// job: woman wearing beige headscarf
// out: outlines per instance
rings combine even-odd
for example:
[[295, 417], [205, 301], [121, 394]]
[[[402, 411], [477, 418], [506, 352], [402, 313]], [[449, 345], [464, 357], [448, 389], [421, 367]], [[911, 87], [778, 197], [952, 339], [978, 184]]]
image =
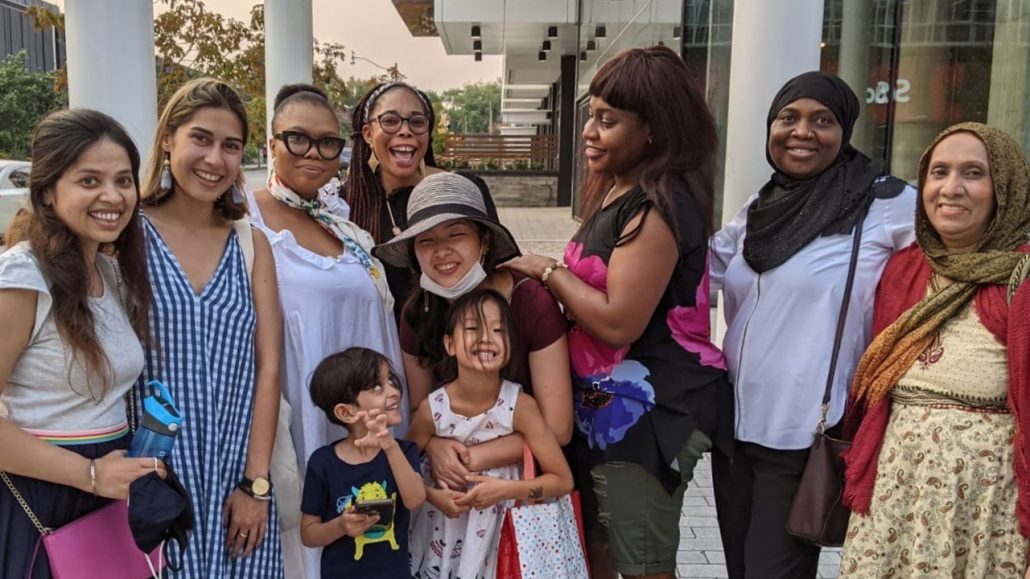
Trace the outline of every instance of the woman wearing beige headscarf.
[[944, 130], [924, 153], [919, 165], [919, 201], [916, 212], [918, 243], [894, 256], [885, 268], [876, 299], [873, 330], [879, 332], [860, 362], [854, 381], [848, 427], [858, 430], [847, 460], [845, 501], [853, 511], [841, 563], [841, 577], [930, 576], [980, 577], [1025, 576], [1027, 563], [1027, 538], [1030, 534], [1030, 471], [1026, 438], [1030, 430], [1030, 284], [1023, 283], [1030, 271], [1030, 165], [1016, 142], [1003, 132], [978, 123], [962, 123]]

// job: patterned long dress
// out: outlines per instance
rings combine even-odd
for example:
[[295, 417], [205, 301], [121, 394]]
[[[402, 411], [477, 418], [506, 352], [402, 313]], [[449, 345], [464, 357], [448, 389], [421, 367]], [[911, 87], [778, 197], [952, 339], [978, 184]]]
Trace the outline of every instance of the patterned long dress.
[[140, 386], [154, 378], [166, 383], [185, 418], [170, 461], [191, 496], [197, 524], [185, 553], [183, 570], [174, 577], [206, 578], [274, 578], [283, 576], [281, 546], [275, 503], [271, 503], [267, 534], [262, 545], [247, 558], [230, 559], [225, 545], [226, 531], [222, 524], [222, 511], [227, 498], [243, 478], [254, 403], [255, 381], [254, 337], [256, 318], [249, 279], [236, 233], [232, 231], [218, 267], [199, 295], [195, 293], [181, 266], [152, 224], [143, 218], [153, 299], [150, 321], [156, 344], [149, 350]]
[[1028, 542], [1019, 532], [1016, 514], [1017, 489], [1014, 468], [1014, 421], [1006, 406], [1008, 390], [1007, 352], [980, 322], [972, 302], [961, 313], [947, 323], [891, 393], [891, 414], [878, 460], [873, 497], [867, 516], [852, 515], [842, 556], [840, 576], [849, 578], [914, 577], [996, 578], [1025, 576]]

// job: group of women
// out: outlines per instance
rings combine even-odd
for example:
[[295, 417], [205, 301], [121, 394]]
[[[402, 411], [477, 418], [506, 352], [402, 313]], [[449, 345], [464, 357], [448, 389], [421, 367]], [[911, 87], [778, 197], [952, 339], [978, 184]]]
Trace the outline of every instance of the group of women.
[[[448, 303], [476, 288], [493, 288], [511, 304], [517, 340], [506, 375], [537, 400], [545, 421], [565, 450], [583, 499], [592, 577], [673, 577], [683, 493], [702, 454], [711, 451], [719, 522], [729, 575], [736, 578], [815, 577], [819, 549], [787, 534], [786, 520], [820, 419], [824, 377], [837, 356], [826, 423], [853, 435], [845, 497], [854, 512], [841, 564], [841, 576], [1021, 576], [1026, 573], [1030, 512], [1030, 452], [1024, 438], [1030, 419], [1030, 258], [1030, 166], [1016, 142], [997, 129], [969, 122], [949, 128], [932, 142], [920, 164], [917, 188], [880, 173], [849, 141], [860, 107], [852, 89], [835, 77], [813, 71], [790, 80], [776, 95], [767, 120], [767, 157], [774, 175], [719, 232], [713, 225], [716, 124], [681, 59], [665, 47], [626, 50], [602, 66], [589, 86], [589, 116], [583, 134], [587, 168], [584, 220], [560, 259], [524, 254], [498, 218], [484, 182], [434, 168], [430, 140], [435, 117], [427, 95], [403, 82], [372, 89], [353, 110], [353, 162], [345, 184], [333, 178], [346, 139], [326, 95], [307, 84], [283, 87], [274, 103], [267, 187], [247, 192], [241, 170], [248, 125], [241, 97], [221, 81], [200, 78], [182, 87], [165, 105], [142, 180], [138, 152], [121, 126], [100, 112], [58, 111], [40, 123], [34, 136], [30, 204], [0, 260], [0, 385], [9, 415], [0, 419], [0, 467], [11, 487], [0, 491], [0, 567], [5, 577], [50, 577], [46, 557], [34, 552], [40, 534], [15, 497], [16, 490], [46, 527], [56, 528], [127, 494], [132, 481], [165, 465], [124, 456], [130, 435], [122, 396], [155, 378], [167, 383], [186, 418], [170, 459], [194, 502], [197, 526], [183, 557], [186, 577], [318, 577], [318, 553], [303, 550], [296, 529], [280, 528], [271, 464], [281, 401], [286, 400], [300, 473], [313, 450], [343, 436], [311, 402], [307, 383], [319, 360], [352, 346], [371, 347], [405, 372], [406, 413], [449, 377], [441, 339]], [[518, 433], [473, 446], [435, 437], [425, 449], [438, 485], [459, 488], [470, 473], [521, 462], [523, 441]], [[728, 327], [722, 351], [710, 338], [710, 290], [722, 289]], [[859, 239], [851, 302], [841, 311], [854, 239]], [[840, 311], [847, 313], [838, 353], [832, 352]]]

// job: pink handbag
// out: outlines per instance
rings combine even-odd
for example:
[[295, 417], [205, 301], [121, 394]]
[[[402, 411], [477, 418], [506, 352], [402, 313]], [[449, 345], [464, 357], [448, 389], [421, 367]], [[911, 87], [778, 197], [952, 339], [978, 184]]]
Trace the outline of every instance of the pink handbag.
[[[0, 471], [0, 475], [40, 533], [54, 579], [140, 579], [159, 574], [164, 564], [160, 546], [147, 556], [136, 545], [128, 523], [128, 502], [123, 500], [116, 500], [57, 529], [44, 527], [17, 490], [6, 473]], [[33, 561], [39, 550], [37, 546]], [[31, 567], [28, 576], [33, 576]]]

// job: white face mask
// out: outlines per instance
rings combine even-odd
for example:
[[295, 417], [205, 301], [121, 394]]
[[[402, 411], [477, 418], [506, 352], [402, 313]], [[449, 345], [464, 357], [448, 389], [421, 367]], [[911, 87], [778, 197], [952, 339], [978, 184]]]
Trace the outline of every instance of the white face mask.
[[424, 272], [421, 274], [420, 281], [421, 288], [442, 298], [449, 300], [454, 300], [468, 293], [479, 286], [487, 277], [487, 274], [480, 262], [477, 261], [471, 269], [452, 287], [444, 287], [435, 282]]

